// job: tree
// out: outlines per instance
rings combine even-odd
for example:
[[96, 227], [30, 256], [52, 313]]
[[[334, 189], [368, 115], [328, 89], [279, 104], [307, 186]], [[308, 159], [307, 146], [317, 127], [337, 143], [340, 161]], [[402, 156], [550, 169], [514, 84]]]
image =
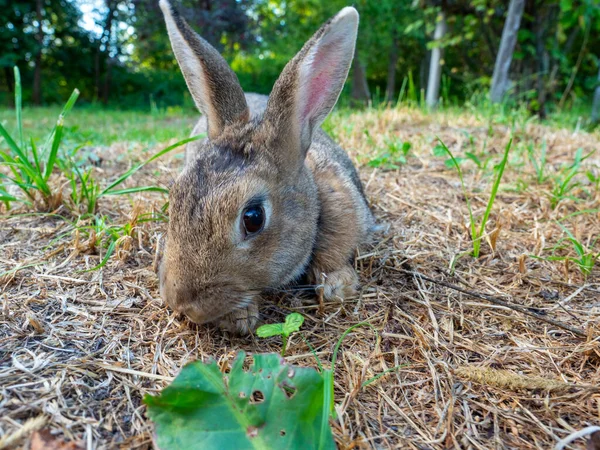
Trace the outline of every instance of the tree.
[[388, 68], [387, 82], [386, 89], [386, 101], [389, 103], [394, 101], [395, 95], [395, 90], [396, 68], [398, 61], [398, 34], [396, 28], [392, 28], [392, 41], [390, 49]]
[[517, 41], [520, 24], [525, 4], [525, 0], [511, 0], [504, 26], [499, 50], [497, 56], [493, 74], [490, 96], [491, 101], [496, 103], [501, 101], [508, 87], [508, 83], [509, 71], [512, 60], [515, 47]]
[[352, 66], [351, 95], [353, 102], [364, 105], [370, 102], [371, 98], [365, 70], [361, 62], [356, 49]]
[[42, 64], [42, 53], [44, 45], [43, 19], [42, 10], [42, 0], [36, 0], [36, 9], [37, 31], [36, 35], [37, 45], [35, 60], [35, 67], [33, 89], [33, 103], [36, 105], [41, 105], [42, 101], [41, 96], [41, 86]]
[[594, 92], [592, 111], [591, 118], [591, 123], [595, 124], [600, 122], [600, 58], [598, 58], [598, 66], [599, 66], [598, 70], [597, 83]]
[[439, 94], [441, 75], [442, 49], [439, 42], [444, 38], [447, 29], [445, 16], [443, 10], [438, 17], [434, 34], [434, 43], [436, 43], [431, 52], [429, 75], [426, 97], [426, 103], [429, 108], [434, 108], [437, 104], [439, 98]]

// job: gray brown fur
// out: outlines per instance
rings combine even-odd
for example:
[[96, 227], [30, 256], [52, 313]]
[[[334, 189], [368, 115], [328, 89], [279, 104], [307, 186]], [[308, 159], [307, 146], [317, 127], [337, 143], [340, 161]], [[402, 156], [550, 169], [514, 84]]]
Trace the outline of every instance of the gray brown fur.
[[[356, 248], [367, 239], [374, 223], [356, 170], [345, 152], [318, 126], [335, 104], [350, 63], [339, 56], [353, 51], [346, 30], [352, 30], [355, 11], [345, 10], [332, 20], [338, 20], [335, 31], [345, 39], [336, 54], [338, 61], [334, 71], [325, 73], [333, 88], [316, 92], [318, 108], [310, 109], [308, 119], [298, 124], [300, 69], [308, 52], [327, 51], [317, 47], [330, 30], [331, 21], [323, 26], [284, 69], [269, 98], [256, 94], [246, 94], [242, 105], [239, 98], [224, 98], [211, 91], [217, 87], [231, 82], [231, 76], [211, 73], [206, 79], [219, 81], [202, 86], [204, 98], [194, 99], [207, 118], [201, 118], [192, 133], [210, 132], [207, 139], [189, 143], [186, 149], [186, 164], [170, 193], [170, 220], [165, 248], [160, 258], [159, 274], [162, 296], [171, 307], [198, 323], [217, 321], [225, 328], [244, 333], [252, 330], [257, 321], [261, 293], [289, 285], [305, 273], [315, 286], [324, 280], [322, 287], [325, 299], [343, 298], [355, 291], [358, 279], [351, 263]], [[239, 222], [243, 210], [251, 202], [260, 202], [269, 219], [262, 232], [249, 238], [240, 233]], [[190, 71], [190, 60], [184, 75], [189, 86], [197, 82], [187, 78], [199, 71], [207, 72], [205, 52], [207, 44], [195, 37], [182, 19], [178, 18], [175, 23], [198, 58], [198, 69]], [[176, 41], [173, 45], [176, 54], [189, 51]], [[161, 1], [162, 10], [172, 11], [166, 1]], [[222, 63], [213, 62], [211, 67], [222, 70]], [[227, 112], [232, 101], [234, 112]]]

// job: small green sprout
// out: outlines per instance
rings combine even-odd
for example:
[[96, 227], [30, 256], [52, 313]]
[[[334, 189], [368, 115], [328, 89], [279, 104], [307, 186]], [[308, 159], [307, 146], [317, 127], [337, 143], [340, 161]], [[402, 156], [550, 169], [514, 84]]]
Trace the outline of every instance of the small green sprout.
[[285, 323], [266, 324], [259, 327], [256, 332], [259, 337], [264, 338], [275, 336], [281, 336], [283, 344], [281, 354], [283, 356], [286, 350], [289, 336], [294, 332], [298, 331], [304, 322], [304, 317], [300, 314], [295, 312], [286, 316]]
[[492, 186], [491, 192], [486, 209], [478, 227], [475, 221], [470, 201], [468, 196], [461, 169], [459, 163], [447, 146], [438, 138], [439, 144], [433, 150], [435, 156], [449, 156], [450, 159], [444, 163], [449, 167], [454, 167], [457, 171], [459, 177], [466, 202], [469, 215], [472, 243], [472, 249], [471, 256], [478, 258], [480, 253], [481, 242], [485, 234], [485, 230], [499, 187], [507, 162], [513, 139], [511, 137], [505, 148], [503, 158], [496, 168], [496, 177]]

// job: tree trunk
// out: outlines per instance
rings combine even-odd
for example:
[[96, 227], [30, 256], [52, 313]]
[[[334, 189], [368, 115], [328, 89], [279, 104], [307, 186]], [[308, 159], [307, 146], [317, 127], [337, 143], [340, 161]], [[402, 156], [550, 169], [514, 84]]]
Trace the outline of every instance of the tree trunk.
[[[433, 108], [438, 104], [441, 75], [441, 65], [442, 49], [438, 46], [432, 49], [431, 54], [429, 74], [426, 96], [426, 103], [429, 108]], [[446, 23], [444, 14], [442, 11], [441, 16], [436, 25], [434, 36], [434, 41], [438, 41], [442, 39], [446, 32]]]
[[41, 82], [42, 60], [43, 39], [44, 37], [42, 25], [42, 0], [36, 0], [36, 16], [38, 23], [38, 27], [36, 35], [37, 44], [38, 48], [35, 57], [35, 68], [34, 72], [33, 95], [33, 103], [36, 105], [41, 105]]
[[431, 58], [431, 51], [427, 50], [429, 51], [425, 51], [419, 65], [419, 80], [418, 89], [419, 93], [424, 90], [424, 88], [426, 85], [429, 74], [429, 61]]
[[370, 100], [370, 94], [366, 76], [366, 72], [362, 64], [359, 59], [357, 50], [355, 51], [354, 60], [352, 71], [352, 77], [351, 98], [355, 103], [368, 104]]
[[548, 70], [547, 53], [545, 47], [545, 26], [548, 22], [549, 17], [543, 15], [536, 10], [535, 19], [536, 63], [537, 98], [536, 113], [542, 119], [546, 119], [546, 111], [545, 107], [546, 99], [546, 85], [545, 80]]
[[117, 5], [117, 1], [106, 0], [106, 5], [108, 9], [107, 19], [105, 25], [103, 36], [105, 44], [104, 48], [105, 58], [105, 67], [104, 80], [102, 94], [102, 102], [107, 105], [110, 91], [110, 70], [111, 66], [110, 45], [112, 34], [112, 25]]
[[508, 11], [503, 30], [500, 46], [496, 60], [494, 69], [490, 94], [490, 98], [492, 102], [497, 103], [502, 100], [508, 87], [508, 77], [521, 20], [525, 4], [525, 0], [511, 0]]
[[388, 69], [387, 78], [386, 97], [386, 101], [389, 103], [393, 102], [395, 98], [395, 91], [396, 69], [398, 58], [398, 41], [397, 32], [395, 28], [393, 34], [392, 44], [390, 50]]
[[593, 101], [591, 120], [593, 124], [600, 122], [600, 58], [599, 61], [599, 68], [597, 80], [597, 84], [595, 90]]
[[[549, 94], [553, 97], [557, 87], [556, 79], [560, 68], [560, 61], [558, 58], [554, 58], [553, 66], [549, 77], [548, 86], [550, 91]], [[567, 55], [570, 53], [575, 42], [575, 40], [580, 31], [580, 27], [576, 26], [572, 31], [560, 53]], [[558, 43], [556, 45], [558, 48]]]

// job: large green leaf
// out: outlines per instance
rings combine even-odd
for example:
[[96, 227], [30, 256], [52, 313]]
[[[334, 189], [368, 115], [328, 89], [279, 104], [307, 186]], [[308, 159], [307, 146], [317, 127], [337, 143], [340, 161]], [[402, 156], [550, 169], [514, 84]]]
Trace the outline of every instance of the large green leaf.
[[159, 396], [146, 396], [144, 401], [148, 406], [147, 414], [156, 425], [156, 443], [161, 450], [190, 449], [218, 450], [269, 449], [335, 449], [331, 428], [321, 431], [322, 416], [329, 417], [329, 411], [324, 408], [324, 381], [322, 375], [312, 368], [303, 368], [289, 365], [277, 354], [254, 354], [254, 363], [247, 372], [243, 367], [245, 353], [240, 351], [229, 374], [222, 374], [214, 360], [207, 363], [197, 361], [187, 365], [169, 387], [163, 390]]

